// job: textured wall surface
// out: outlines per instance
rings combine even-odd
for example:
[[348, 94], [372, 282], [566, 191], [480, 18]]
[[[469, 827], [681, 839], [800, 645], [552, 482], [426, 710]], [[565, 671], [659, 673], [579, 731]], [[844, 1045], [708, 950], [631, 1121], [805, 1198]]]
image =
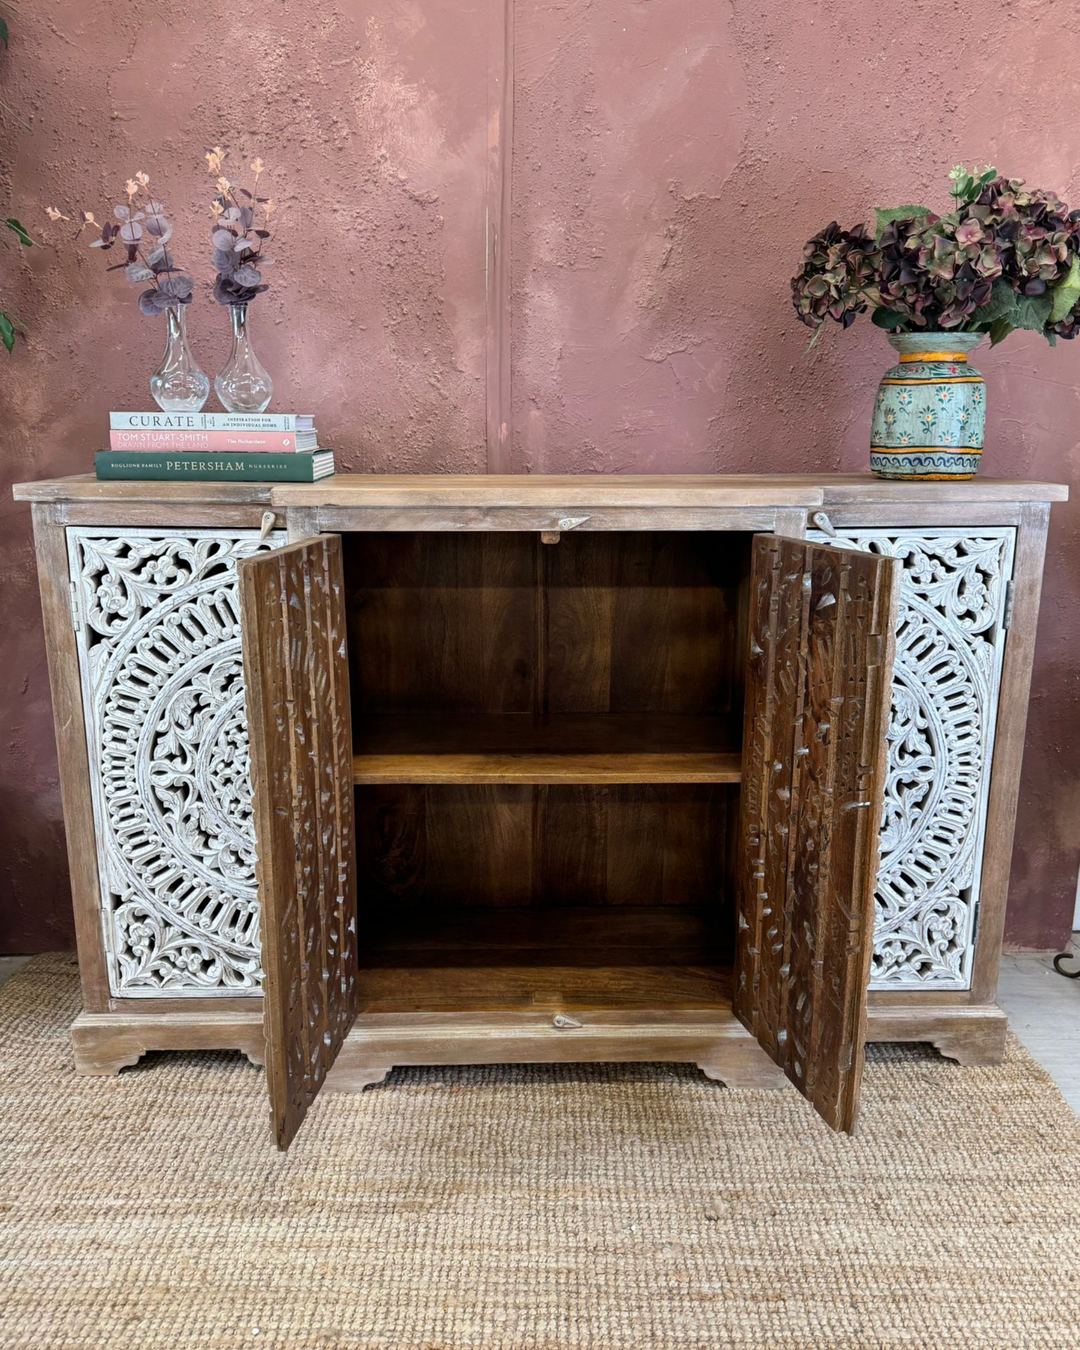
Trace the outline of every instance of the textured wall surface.
[[[121, 0], [105, 8], [51, 0], [13, 15], [11, 50], [0, 54], [1, 203], [51, 243], [46, 249], [0, 249], [0, 295], [33, 331], [10, 359], [0, 353], [3, 445], [0, 505], [5, 654], [0, 676], [1, 950], [54, 946], [71, 934], [66, 869], [28, 510], [9, 501], [11, 481], [88, 469], [110, 407], [143, 407], [162, 338], [160, 325], [137, 314], [133, 289], [42, 221], [45, 205], [103, 210], [131, 171], [147, 170], [177, 224], [176, 250], [204, 285], [189, 318], [197, 356], [211, 374], [225, 357], [225, 317], [208, 296], [206, 147], [221, 142], [239, 159], [261, 154], [280, 210], [273, 287], [253, 312], [253, 336], [277, 383], [276, 407], [312, 409], [346, 469], [411, 471], [759, 471], [864, 469], [873, 391], [889, 352], [869, 323], [826, 334], [811, 354], [789, 308], [788, 281], [805, 239], [833, 217], [852, 224], [879, 202], [945, 204], [946, 172], [957, 158], [989, 160], [1080, 205], [1073, 66], [1080, 6], [1055, 5], [1053, 25], [1037, 0], [975, 0], [962, 12], [915, 0], [903, 16], [841, 0], [794, 6], [784, 0], [475, 0], [464, 6], [404, 0], [330, 0], [317, 8], [270, 0], [258, 9]], [[1011, 940], [1038, 946], [1060, 942], [1068, 926], [1080, 846], [1080, 746], [1076, 738], [1080, 502], [1055, 510], [1034, 685], [1010, 913]], [[1054, 350], [1025, 334], [978, 358], [990, 385], [986, 472], [1069, 481], [1080, 450], [1080, 341]]]

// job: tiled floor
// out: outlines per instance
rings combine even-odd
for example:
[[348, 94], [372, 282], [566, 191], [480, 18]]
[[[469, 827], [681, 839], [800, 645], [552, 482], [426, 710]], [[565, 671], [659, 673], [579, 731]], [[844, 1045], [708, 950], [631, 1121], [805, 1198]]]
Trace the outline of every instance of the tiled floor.
[[[1009, 1017], [1012, 1028], [1030, 1052], [1051, 1075], [1074, 1110], [1080, 1116], [1080, 979], [1067, 979], [1053, 970], [1053, 953], [1006, 953], [1003, 958], [999, 982], [999, 1001]], [[1066, 970], [1080, 969], [1080, 933], [1076, 933], [1071, 949], [1077, 956], [1066, 964]]]
[[[1069, 980], [1056, 973], [1052, 966], [1052, 953], [1019, 953], [1004, 955], [999, 986], [999, 1001], [1009, 1016], [1012, 1027], [1031, 1053], [1050, 1073], [1075, 1111], [1080, 1115], [1080, 980]], [[29, 957], [0, 957], [0, 985], [24, 964]], [[1080, 936], [1074, 934], [1073, 950], [1079, 954], [1077, 960], [1069, 963], [1069, 969], [1080, 968]]]

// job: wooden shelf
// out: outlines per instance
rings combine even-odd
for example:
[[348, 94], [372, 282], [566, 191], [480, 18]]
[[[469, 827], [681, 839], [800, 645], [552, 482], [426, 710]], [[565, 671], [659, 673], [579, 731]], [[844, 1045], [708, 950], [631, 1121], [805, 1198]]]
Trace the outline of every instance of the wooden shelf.
[[359, 977], [360, 1003], [363, 1014], [478, 1011], [547, 1012], [622, 1009], [722, 1009], [730, 1006], [731, 988], [730, 914], [723, 903], [709, 909], [688, 906], [539, 908], [399, 908], [394, 915], [366, 919]]
[[568, 714], [534, 717], [523, 714], [465, 715], [450, 713], [434, 716], [417, 714], [363, 718], [354, 729], [354, 783], [367, 785], [406, 784], [623, 784], [738, 783], [741, 778], [741, 757], [729, 718], [671, 715], [603, 714]]

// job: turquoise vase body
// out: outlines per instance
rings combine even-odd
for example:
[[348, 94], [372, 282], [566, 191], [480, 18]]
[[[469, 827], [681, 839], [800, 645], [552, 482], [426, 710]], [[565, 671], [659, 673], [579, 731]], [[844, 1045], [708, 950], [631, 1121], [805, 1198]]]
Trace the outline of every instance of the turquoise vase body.
[[975, 477], [983, 446], [985, 423], [985, 383], [981, 374], [969, 364], [968, 355], [984, 339], [981, 333], [928, 332], [917, 334], [892, 334], [888, 340], [899, 354], [899, 361], [882, 378], [875, 405], [871, 436], [870, 468], [875, 475], [888, 479], [957, 480]]

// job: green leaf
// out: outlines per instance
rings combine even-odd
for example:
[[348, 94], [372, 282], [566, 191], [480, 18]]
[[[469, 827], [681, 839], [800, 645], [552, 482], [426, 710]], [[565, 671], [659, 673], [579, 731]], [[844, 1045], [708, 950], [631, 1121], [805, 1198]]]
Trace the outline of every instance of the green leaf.
[[1075, 306], [1080, 295], [1080, 257], [1074, 254], [1068, 274], [1051, 290], [1052, 304], [1050, 315], [1050, 322], [1055, 323], [1065, 318]]
[[930, 208], [917, 205], [906, 205], [892, 208], [875, 208], [876, 225], [875, 230], [875, 241], [879, 241], [888, 224], [898, 220], [922, 217], [930, 214]]
[[880, 306], [872, 312], [871, 322], [879, 328], [890, 331], [900, 328], [904, 321], [902, 316], [886, 308]]
[[814, 331], [806, 349], [808, 353], [815, 346], [825, 327], [825, 321], [823, 320]]
[[3, 223], [14, 232], [24, 246], [30, 247], [34, 246], [34, 242], [25, 228], [17, 219], [12, 217], [5, 219]]
[[2, 41], [5, 48], [8, 48], [9, 34], [8, 25], [4, 19], [0, 16], [0, 41]]
[[1009, 318], [1014, 310], [1018, 297], [1010, 284], [1001, 277], [993, 282], [990, 300], [985, 304], [975, 309], [970, 321], [973, 326], [988, 325], [1000, 318]]
[[1048, 292], [1040, 296], [1017, 296], [1015, 309], [1009, 320], [1012, 327], [1040, 332], [1044, 330], [1049, 319], [1052, 303], [1052, 295]]
[[9, 353], [12, 351], [15, 341], [16, 333], [15, 328], [7, 314], [0, 310], [0, 339]]
[[989, 331], [992, 347], [997, 345], [1005, 339], [1013, 330], [1013, 326], [1009, 321], [1004, 318], [999, 318], [990, 324]]

